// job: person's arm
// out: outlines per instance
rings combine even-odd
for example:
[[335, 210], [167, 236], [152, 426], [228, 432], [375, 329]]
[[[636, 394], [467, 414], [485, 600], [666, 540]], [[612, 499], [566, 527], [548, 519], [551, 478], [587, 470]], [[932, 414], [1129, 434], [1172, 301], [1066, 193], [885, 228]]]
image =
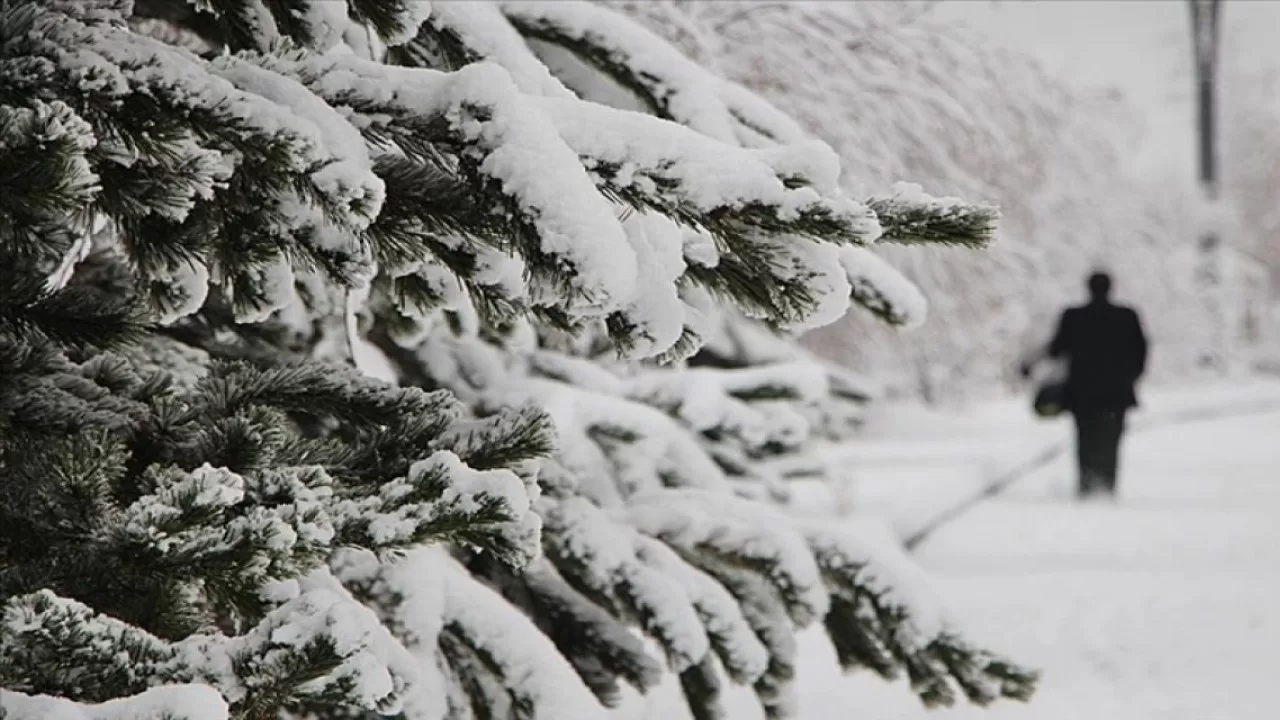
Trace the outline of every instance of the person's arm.
[[1047, 354], [1053, 358], [1062, 358], [1070, 353], [1073, 340], [1071, 329], [1073, 325], [1071, 309], [1063, 312], [1054, 336], [1048, 348]]
[[1023, 362], [1020, 369], [1021, 375], [1025, 378], [1029, 378], [1035, 365], [1048, 358], [1059, 358], [1069, 352], [1068, 318], [1070, 314], [1070, 309], [1061, 315], [1054, 335], [1050, 343], [1034, 355]]
[[1149, 345], [1140, 317], [1136, 311], [1131, 311], [1132, 317], [1134, 344], [1134, 372], [1133, 376], [1135, 381], [1145, 373], [1148, 360]]

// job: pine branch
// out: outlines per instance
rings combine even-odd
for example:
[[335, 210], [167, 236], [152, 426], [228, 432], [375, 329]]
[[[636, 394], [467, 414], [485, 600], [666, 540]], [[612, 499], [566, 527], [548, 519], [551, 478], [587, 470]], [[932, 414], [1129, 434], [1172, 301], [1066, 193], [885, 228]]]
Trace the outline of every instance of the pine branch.
[[947, 245], [978, 249], [984, 248], [994, 241], [998, 223], [1001, 217], [1000, 211], [995, 206], [968, 204], [953, 198], [933, 198], [923, 193], [918, 186], [900, 184], [893, 195], [869, 197], [867, 204], [876, 214], [883, 229], [879, 242], [903, 245]]
[[[693, 606], [677, 589], [660, 581], [660, 574], [637, 557], [633, 531], [623, 526], [615, 526], [597, 509], [580, 497], [561, 502], [544, 510], [544, 548], [566, 580], [581, 592], [616, 615], [638, 625], [663, 648], [670, 668], [678, 673], [696, 664], [709, 651], [709, 640]], [[604, 550], [611, 543], [618, 546], [619, 542], [608, 538], [623, 535], [622, 542], [615, 553]]]
[[[445, 155], [443, 163], [467, 177], [476, 196], [485, 199], [484, 208], [500, 208], [509, 219], [511, 248], [519, 253], [537, 285], [546, 285], [545, 297], [556, 297], [561, 305], [586, 309], [602, 303], [611, 293], [594, 254], [574, 245], [548, 239], [567, 232], [574, 236], [589, 229], [595, 234], [590, 243], [617, 246], [620, 253], [614, 264], [631, 254], [605, 200], [590, 192], [590, 182], [570, 151], [529, 106], [531, 100], [517, 93], [508, 77], [495, 67], [475, 64], [448, 75], [423, 69], [394, 68], [345, 56], [312, 57], [282, 54], [255, 58], [255, 62], [303, 83], [334, 106], [349, 108], [362, 116], [361, 128], [368, 140], [393, 138], [399, 148], [425, 161]], [[322, 79], [335, 72], [367, 79], [354, 90], [337, 91]], [[531, 142], [536, 146], [538, 167], [533, 166], [534, 156], [516, 148]], [[469, 129], [471, 121], [493, 130], [476, 134]], [[521, 123], [532, 132], [513, 135], [515, 125]], [[485, 163], [485, 157], [506, 157], [505, 163]], [[572, 212], [567, 209], [566, 198], [578, 200]], [[547, 162], [554, 162], [558, 172], [548, 172]], [[545, 185], [530, 183], [537, 176]]]
[[215, 15], [201, 10], [192, 2], [174, 2], [170, 0], [134, 0], [132, 18], [157, 20], [193, 33], [203, 41], [214, 47], [223, 47], [227, 45], [225, 22]]
[[634, 94], [650, 114], [687, 125], [720, 141], [734, 140], [733, 116], [728, 109], [715, 102], [722, 81], [686, 57], [638, 23], [606, 7], [584, 3], [504, 3], [499, 5], [507, 19], [523, 36], [565, 48]]
[[[5, 255], [30, 261], [49, 261], [49, 250], [54, 258], [60, 256], [70, 246], [60, 235], [88, 232], [90, 224], [90, 208], [101, 187], [89, 164], [88, 155], [95, 142], [91, 129], [68, 105], [59, 101], [45, 102], [31, 99], [29, 107], [0, 106], [0, 242]], [[12, 20], [7, 14], [0, 23]]]
[[[686, 126], [721, 141], [744, 146], [766, 146], [807, 142], [811, 136], [786, 114], [759, 95], [723, 77], [716, 76], [638, 22], [610, 8], [584, 2], [500, 2], [500, 7], [510, 22], [526, 37], [561, 47], [631, 92], [650, 113]], [[592, 88], [584, 86], [579, 93], [590, 98]]]
[[[858, 389], [808, 386], [830, 374], [810, 366], [688, 374], [697, 387], [657, 382], [642, 393], [593, 363], [545, 363], [524, 376], [529, 341], [597, 357], [608, 348], [669, 362], [716, 335], [712, 296], [780, 327], [831, 319], [844, 305], [843, 270], [856, 299], [897, 324], [919, 316], [899, 278], [860, 254], [872, 241], [982, 245], [990, 239], [998, 212], [903, 192], [859, 204], [842, 193], [836, 156], [757, 99], [635, 33], [602, 10], [578, 28], [553, 4], [495, 6], [441, 6], [432, 20], [406, 0], [212, 0], [188, 6], [114, 0], [10, 2], [0, 12], [0, 61], [17, 68], [0, 88], [0, 260], [14, 261], [0, 276], [0, 592], [0, 686], [106, 701], [161, 683], [211, 682], [236, 718], [405, 712], [423, 672], [435, 672], [452, 717], [601, 717], [628, 684], [644, 692], [662, 673], [629, 626], [658, 642], [696, 718], [721, 717], [725, 681], [751, 685], [770, 719], [794, 713], [795, 630], [820, 619], [832, 633], [841, 664], [906, 675], [926, 704], [1028, 697], [1036, 675], [967, 643], [903, 590], [912, 584], [840, 538], [800, 533], [786, 517], [736, 495], [777, 487], [835, 399], [861, 401]], [[397, 387], [306, 359], [328, 352], [331, 297], [358, 288], [369, 299], [356, 318], [407, 380], [460, 393]], [[517, 32], [566, 47], [638, 91], [665, 121], [572, 98]], [[166, 327], [165, 337], [238, 362], [178, 358], [187, 378], [152, 372], [167, 364], [98, 353], [145, 330], [132, 294]], [[206, 60], [129, 29], [148, 19], [190, 28], [230, 54]], [[386, 54], [323, 52], [343, 37]], [[684, 80], [650, 64], [650, 49], [686, 68]], [[708, 116], [685, 102], [705, 88]], [[471, 556], [470, 573], [448, 557]]]
[[712, 656], [708, 655], [695, 665], [679, 673], [679, 682], [688, 707], [695, 720], [718, 720], [728, 716], [720, 701], [722, 684], [716, 670], [716, 665]]
[[511, 602], [527, 612], [573, 666], [579, 676], [606, 707], [617, 707], [623, 699], [619, 681], [625, 681], [641, 693], [647, 692], [661, 683], [663, 667], [648, 654], [642, 642], [618, 619], [577, 591], [562, 577], [553, 565], [545, 560], [537, 561], [517, 575], [479, 555], [469, 566], [496, 587]]
[[498, 720], [514, 715], [510, 693], [504, 686], [498, 670], [488, 666], [481, 655], [464, 641], [461, 633], [451, 628], [445, 628], [440, 634], [439, 642], [442, 654], [457, 680], [467, 704], [465, 708], [451, 707], [458, 715], [451, 714], [450, 720], [458, 716], [480, 720]]
[[419, 35], [425, 9], [413, 0], [347, 0], [349, 18], [356, 24], [368, 27], [379, 34], [392, 48], [401, 47]]
[[448, 302], [438, 288], [439, 281], [421, 270], [425, 258], [435, 259], [464, 285], [473, 304], [486, 324], [496, 326], [526, 312], [525, 298], [514, 293], [503, 277], [494, 278], [491, 269], [510, 262], [503, 249], [509, 247], [509, 236], [517, 230], [477, 206], [469, 186], [459, 177], [442, 169], [437, 163], [425, 163], [412, 158], [387, 154], [376, 159], [375, 171], [386, 185], [386, 198], [379, 216], [364, 236], [369, 240], [380, 268], [392, 278], [389, 296], [397, 310], [408, 315], [421, 315]]
[[765, 671], [751, 686], [768, 719], [790, 717], [794, 708], [794, 682], [797, 659], [797, 643], [784, 600], [765, 576], [705, 554], [680, 553], [689, 563], [717, 580], [739, 603], [744, 618], [769, 655]]
[[801, 538], [788, 528], [779, 512], [769, 507], [717, 493], [688, 489], [647, 493], [633, 497], [628, 501], [628, 518], [642, 533], [661, 540], [684, 554], [706, 553], [719, 560], [761, 573], [772, 582], [786, 603], [787, 611], [793, 622], [802, 628], [825, 614], [829, 599], [813, 557]]
[[838, 598], [824, 620], [845, 670], [864, 666], [891, 680], [904, 671], [912, 687], [926, 707], [951, 706], [958, 700], [957, 687], [970, 701], [983, 706], [1001, 697], [1025, 700], [1032, 693], [1039, 675], [965, 643], [948, 629], [946, 619], [937, 616], [939, 611], [909, 600], [913, 596], [920, 596], [918, 572], [902, 556], [902, 551], [855, 528], [835, 528], [811, 523], [805, 530], [834, 598]]
[[[340, 248], [332, 236], [364, 226], [372, 208], [362, 200], [359, 184], [336, 183], [322, 174], [336, 159], [279, 105], [214, 76], [214, 70], [241, 83], [251, 80], [236, 59], [223, 59], [211, 66], [164, 44], [110, 24], [88, 24], [61, 11], [62, 5], [36, 11], [27, 3], [8, 10], [0, 28], [8, 53], [47, 63], [48, 72], [14, 77], [0, 94], [0, 103], [33, 98], [72, 101], [99, 141], [88, 155], [92, 168], [106, 179], [96, 207], [122, 229], [120, 240], [141, 279], [139, 287], [170, 284], [191, 266], [219, 265], [241, 312], [250, 313], [282, 301], [263, 292], [262, 274], [287, 258], [304, 266], [320, 268], [340, 283], [355, 283], [363, 269], [358, 243]], [[57, 57], [90, 48], [114, 81], [85, 86]], [[295, 202], [310, 210], [299, 214]]]
[[456, 30], [440, 24], [434, 15], [420, 27], [417, 35], [411, 41], [388, 48], [386, 62], [391, 65], [424, 68], [448, 71], [455, 71], [465, 66], [481, 60], [481, 56], [465, 42]]
[[[571, 717], [586, 720], [605, 720], [608, 714], [586, 687], [578, 682], [576, 673], [547, 637], [541, 634], [525, 615], [461, 568], [455, 568], [448, 573], [444, 627], [440, 636], [453, 670], [467, 683], [484, 682], [487, 677], [495, 678], [503, 690], [500, 695], [472, 692], [474, 710], [480, 715], [522, 718], [549, 717]], [[474, 700], [495, 703], [476, 708]]]
[[512, 466], [525, 461], [549, 456], [556, 446], [554, 424], [545, 411], [537, 408], [522, 408], [509, 410], [480, 420], [458, 423], [438, 437], [435, 442], [436, 447], [451, 450], [471, 467], [481, 470]]
[[366, 378], [350, 368], [309, 363], [270, 369], [259, 369], [242, 362], [214, 363], [208, 377], [202, 380], [195, 391], [200, 403], [190, 410], [192, 416], [224, 416], [253, 404], [267, 405], [291, 412], [321, 417], [333, 417], [358, 426], [401, 426], [421, 434], [442, 432], [447, 424], [459, 417], [462, 409], [449, 392], [427, 392], [417, 388], [398, 388]]
[[128, 298], [105, 294], [90, 287], [73, 285], [51, 292], [41, 276], [13, 278], [0, 271], [0, 277], [9, 281], [0, 286], [0, 333], [22, 343], [52, 342], [65, 347], [79, 349], [109, 349], [137, 341], [147, 327], [139, 310]]

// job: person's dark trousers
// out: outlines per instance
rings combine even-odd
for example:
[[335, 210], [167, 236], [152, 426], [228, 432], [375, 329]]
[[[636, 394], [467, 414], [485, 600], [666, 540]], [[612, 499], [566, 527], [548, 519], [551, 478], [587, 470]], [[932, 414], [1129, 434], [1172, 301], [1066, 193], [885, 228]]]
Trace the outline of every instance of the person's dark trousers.
[[1074, 413], [1076, 428], [1076, 445], [1079, 470], [1079, 497], [1087, 497], [1102, 492], [1115, 496], [1119, 461], [1119, 447], [1125, 427], [1125, 410], [1087, 410]]

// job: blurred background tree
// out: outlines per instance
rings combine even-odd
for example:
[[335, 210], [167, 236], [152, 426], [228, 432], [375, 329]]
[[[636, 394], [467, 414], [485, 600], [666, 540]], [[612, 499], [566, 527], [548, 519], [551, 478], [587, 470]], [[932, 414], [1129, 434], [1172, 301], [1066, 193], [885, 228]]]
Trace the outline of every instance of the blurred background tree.
[[[1195, 192], [1194, 178], [1138, 165], [1135, 155], [1148, 129], [1137, 101], [1124, 92], [1085, 87], [1029, 54], [1018, 39], [967, 3], [968, 23], [956, 19], [960, 12], [936, 2], [788, 3], [705, 3], [671, 0], [620, 4], [701, 62], [786, 108], [838, 151], [853, 171], [847, 179], [873, 187], [904, 178], [930, 178], [927, 192], [993, 200], [1004, 210], [1000, 239], [989, 252], [941, 251], [936, 248], [894, 248], [885, 255], [921, 287], [931, 302], [930, 319], [921, 330], [906, 334], [886, 332], [855, 315], [809, 334], [806, 341], [820, 352], [880, 377], [891, 389], [935, 402], [959, 400], [1010, 386], [1018, 357], [1047, 338], [1059, 307], [1082, 297], [1085, 273], [1104, 265], [1116, 273], [1121, 299], [1152, 311], [1147, 321], [1155, 344], [1153, 379], [1179, 378], [1208, 370], [1200, 365], [1203, 346], [1223, 332], [1242, 341], [1241, 353], [1263, 332], [1265, 238], [1267, 180], [1260, 176], [1269, 166], [1247, 134], [1266, 132], [1260, 92], [1240, 108], [1229, 89], [1223, 111], [1226, 196], [1241, 202], [1208, 209]], [[1191, 289], [1195, 270], [1195, 239], [1209, 223], [1224, 228], [1224, 282], [1234, 294], [1221, 309]], [[1174, 39], [1189, 65], [1186, 7], [1178, 8], [1182, 32]], [[1171, 63], [1168, 74], [1186, 74], [1190, 93], [1189, 68]], [[1253, 113], [1253, 131], [1237, 114]], [[1228, 70], [1228, 83], [1244, 82]], [[1246, 186], [1258, 196], [1245, 202]], [[1240, 155], [1250, 170], [1235, 167]], [[1253, 74], [1253, 83], [1273, 82]]]

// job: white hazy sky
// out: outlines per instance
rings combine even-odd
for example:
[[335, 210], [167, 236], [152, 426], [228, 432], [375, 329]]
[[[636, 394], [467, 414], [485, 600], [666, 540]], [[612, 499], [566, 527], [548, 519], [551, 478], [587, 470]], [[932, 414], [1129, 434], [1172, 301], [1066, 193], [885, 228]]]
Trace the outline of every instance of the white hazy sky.
[[[941, 11], [954, 14], [1025, 47], [1049, 66], [1087, 87], [1121, 89], [1143, 110], [1148, 130], [1146, 146], [1138, 150], [1134, 160], [1148, 167], [1192, 173], [1194, 120], [1192, 98], [1190, 15], [1187, 0], [946, 0]], [[1280, 45], [1274, 37], [1280, 28], [1280, 2], [1273, 0], [1223, 0], [1222, 19], [1223, 61], [1249, 68], [1280, 67]], [[1230, 103], [1230, 87], [1219, 93], [1219, 103]]]

